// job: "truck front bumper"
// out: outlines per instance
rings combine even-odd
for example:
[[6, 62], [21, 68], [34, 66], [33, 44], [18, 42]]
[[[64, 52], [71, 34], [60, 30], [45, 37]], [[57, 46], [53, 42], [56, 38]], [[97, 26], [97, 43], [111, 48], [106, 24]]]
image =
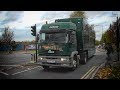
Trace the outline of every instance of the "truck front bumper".
[[[58, 67], [72, 67], [71, 62], [70, 64], [70, 60], [68, 56], [66, 57], [67, 56], [60, 57], [62, 56], [42, 56], [38, 57], [37, 65], [38, 64], [42, 66]], [[66, 58], [66, 60], [61, 60], [61, 58], [65, 58], [64, 59]], [[42, 57], [42, 61], [41, 59]]]

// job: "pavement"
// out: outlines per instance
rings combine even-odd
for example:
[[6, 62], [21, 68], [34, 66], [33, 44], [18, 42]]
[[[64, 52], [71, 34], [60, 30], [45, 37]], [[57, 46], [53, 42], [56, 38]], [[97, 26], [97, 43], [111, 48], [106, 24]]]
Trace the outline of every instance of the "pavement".
[[26, 50], [28, 51], [22, 50], [18, 50], [20, 51], [13, 51], [10, 53], [7, 51], [8, 52], [4, 51], [0, 51], [0, 55], [6, 55], [18, 53], [29, 54], [35, 53], [35, 50]]

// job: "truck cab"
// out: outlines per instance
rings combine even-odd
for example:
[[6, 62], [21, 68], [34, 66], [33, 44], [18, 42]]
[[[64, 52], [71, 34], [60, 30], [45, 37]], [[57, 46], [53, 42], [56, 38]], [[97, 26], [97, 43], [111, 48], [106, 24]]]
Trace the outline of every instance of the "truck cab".
[[[76, 38], [76, 34], [75, 29], [76, 31], [76, 25], [74, 23], [70, 22], [58, 22], [54, 23], [48, 24], [43, 25], [40, 31], [40, 39], [39, 50], [38, 54], [39, 52], [38, 60], [43, 67], [43, 68], [47, 68], [51, 66], [64, 67], [73, 67], [72, 56], [73, 58], [72, 53], [73, 53], [77, 55], [76, 45], [77, 47]], [[76, 62], [74, 60], [74, 62], [76, 66]]]

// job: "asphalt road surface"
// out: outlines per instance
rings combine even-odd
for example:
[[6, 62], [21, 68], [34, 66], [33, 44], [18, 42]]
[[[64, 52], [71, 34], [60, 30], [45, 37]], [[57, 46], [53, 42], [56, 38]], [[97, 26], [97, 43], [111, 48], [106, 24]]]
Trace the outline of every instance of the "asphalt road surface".
[[48, 70], [43, 70], [43, 68], [41, 66], [37, 65], [30, 63], [32, 64], [23, 64], [25, 63], [29, 63], [30, 61], [30, 54], [19, 53], [13, 54], [6, 56], [3, 60], [3, 57], [0, 57], [0, 79], [82, 79], [83, 76], [92, 68], [96, 66], [98, 66], [104, 62], [107, 60], [105, 60], [106, 56], [105, 52], [101, 51], [96, 51], [95, 55], [93, 57], [88, 60], [87, 64], [83, 65], [81, 65], [74, 71], [70, 71], [69, 69], [61, 68], [51, 68]]

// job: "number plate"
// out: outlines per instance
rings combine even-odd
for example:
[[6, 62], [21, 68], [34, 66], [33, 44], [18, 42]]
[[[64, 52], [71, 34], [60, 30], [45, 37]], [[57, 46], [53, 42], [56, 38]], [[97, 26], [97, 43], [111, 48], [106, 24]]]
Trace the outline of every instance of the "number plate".
[[50, 63], [54, 63], [56, 62], [52, 60], [50, 60], [46, 62]]

